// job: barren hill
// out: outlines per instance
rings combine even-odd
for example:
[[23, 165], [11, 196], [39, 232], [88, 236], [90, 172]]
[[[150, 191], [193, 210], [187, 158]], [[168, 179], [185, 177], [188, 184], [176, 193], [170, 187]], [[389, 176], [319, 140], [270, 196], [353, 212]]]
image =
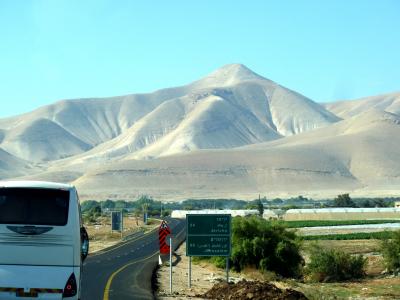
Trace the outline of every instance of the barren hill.
[[400, 114], [400, 91], [395, 93], [385, 94], [353, 100], [340, 101], [329, 103], [324, 105], [327, 109], [338, 116], [342, 118], [347, 118], [364, 112], [368, 110], [373, 109], [389, 112], [396, 114]]
[[333, 196], [345, 192], [366, 196], [400, 195], [400, 137], [399, 94], [392, 94], [351, 101], [320, 105], [305, 97], [257, 74], [240, 64], [231, 64], [223, 67], [199, 80], [184, 86], [161, 90], [148, 94], [139, 94], [103, 99], [85, 99], [61, 101], [26, 114], [0, 120], [0, 178], [21, 178], [71, 182], [78, 187], [83, 198], [134, 198], [143, 193], [164, 199], [177, 200], [192, 197], [231, 197], [251, 199], [260, 193], [269, 197], [306, 195], [318, 198]]
[[182, 199], [192, 197], [223, 197], [252, 198], [259, 193], [271, 196], [287, 196], [306, 195], [318, 198], [331, 197], [344, 192], [350, 192], [365, 196], [388, 195], [398, 195], [398, 187], [400, 183], [400, 126], [400, 116], [373, 110], [327, 127], [277, 140], [233, 149], [201, 150], [183, 154], [172, 155], [152, 160], [137, 160], [127, 157], [123, 159], [100, 164], [76, 162], [68, 166], [57, 164], [49, 168], [47, 173], [41, 173], [39, 179], [64, 178], [65, 174], [71, 175], [74, 170], [81, 170], [69, 179], [89, 198], [133, 198], [140, 194], [144, 193], [165, 199]]
[[[97, 159], [99, 156], [111, 158], [133, 153], [136, 158], [155, 157], [199, 149], [228, 148], [271, 140], [325, 126], [340, 119], [309, 99], [283, 87], [254, 73], [243, 65], [235, 64], [222, 67], [204, 78], [182, 87], [161, 90], [150, 94], [137, 94], [105, 99], [83, 99], [58, 102], [52, 105], [40, 108], [30, 113], [11, 118], [0, 120], [0, 126], [5, 136], [0, 146], [15, 156], [32, 161], [48, 161], [84, 153], [84, 157]], [[89, 148], [94, 151], [85, 153]]]

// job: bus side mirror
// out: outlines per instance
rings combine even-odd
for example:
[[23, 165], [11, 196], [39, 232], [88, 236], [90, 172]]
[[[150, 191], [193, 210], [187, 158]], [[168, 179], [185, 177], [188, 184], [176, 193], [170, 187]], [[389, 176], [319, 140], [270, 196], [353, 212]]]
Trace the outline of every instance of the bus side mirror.
[[86, 227], [81, 227], [80, 234], [81, 232], [81, 259], [83, 262], [86, 258], [88, 254], [89, 250], [89, 237], [85, 228]]

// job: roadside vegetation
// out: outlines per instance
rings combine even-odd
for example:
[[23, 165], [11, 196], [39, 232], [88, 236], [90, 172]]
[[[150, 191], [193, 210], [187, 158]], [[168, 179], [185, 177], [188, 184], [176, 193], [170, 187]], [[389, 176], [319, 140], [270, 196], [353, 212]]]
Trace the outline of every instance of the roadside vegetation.
[[[154, 202], [151, 198], [141, 197], [135, 204], [135, 209], [129, 209], [125, 201], [118, 201], [114, 202], [110, 200], [101, 202], [95, 201], [84, 201], [81, 205], [82, 217], [84, 225], [87, 229], [90, 241], [90, 253], [98, 251], [111, 246], [121, 241], [121, 239], [129, 238], [137, 234], [142, 234], [159, 226], [160, 220], [152, 218], [153, 213], [159, 217], [160, 211], [155, 209], [151, 210], [152, 214], [148, 214], [149, 218], [144, 222], [143, 213], [148, 210], [151, 204], [155, 206]], [[115, 231], [111, 231], [111, 211], [115, 211], [113, 210], [123, 211], [123, 232]]]
[[[293, 277], [298, 278], [302, 273], [302, 268], [304, 261], [301, 255], [301, 238], [293, 231], [289, 230], [280, 222], [270, 221], [254, 216], [249, 217], [234, 217], [232, 223], [232, 254], [230, 258], [230, 265], [235, 271], [239, 272], [248, 267], [254, 267], [262, 272], [273, 272], [279, 276], [286, 277]], [[200, 258], [196, 257], [193, 261], [208, 260], [221, 268], [225, 267], [225, 257]]]
[[144, 233], [159, 227], [161, 221], [154, 219], [149, 219], [145, 225], [142, 218], [138, 218], [130, 214], [124, 214], [124, 221], [123, 232], [115, 231], [111, 231], [111, 219], [110, 215], [103, 215], [96, 218], [93, 223], [88, 223], [84, 222], [84, 225], [87, 230], [89, 237], [90, 242], [89, 251], [91, 253], [98, 251], [111, 246], [118, 243], [123, 239], [127, 239]]
[[310, 261], [305, 269], [305, 273], [311, 281], [324, 282], [336, 282], [363, 278], [366, 274], [365, 270], [367, 262], [366, 258], [362, 255], [352, 255], [339, 249], [326, 249], [316, 244], [312, 248], [310, 252]]
[[92, 217], [96, 218], [99, 214], [103, 214], [115, 210], [121, 210], [126, 213], [130, 213], [136, 216], [142, 215], [145, 212], [147, 212], [148, 216], [159, 216], [161, 215], [166, 216], [170, 214], [172, 208], [168, 205], [159, 201], [157, 201], [148, 196], [144, 195], [139, 197], [136, 201], [114, 200], [97, 201], [93, 200], [89, 200], [81, 202], [81, 209], [84, 217], [87, 217], [89, 221], [91, 216]]
[[[166, 216], [176, 209], [192, 210], [197, 209], [253, 209], [258, 210], [258, 214], [250, 217], [234, 217], [232, 224], [232, 254], [230, 258], [230, 267], [237, 272], [245, 272], [250, 269], [254, 269], [266, 278], [302, 278], [306, 283], [311, 285], [317, 282], [331, 283], [338, 282], [350, 282], [364, 278], [371, 281], [371, 267], [373, 274], [379, 274], [384, 271], [396, 274], [400, 273], [400, 232], [391, 231], [299, 236], [294, 229], [306, 227], [327, 226], [359, 225], [393, 223], [399, 223], [400, 219], [372, 220], [322, 220], [298, 221], [266, 220], [260, 217], [265, 209], [315, 208], [322, 207], [391, 207], [398, 198], [351, 199], [349, 195], [343, 194], [334, 199], [316, 202], [301, 196], [285, 200], [260, 198], [250, 202], [232, 199], [216, 199], [196, 200], [190, 199], [180, 202], [163, 202], [155, 200], [147, 196], [141, 196], [135, 201], [126, 201], [122, 200], [114, 201], [86, 201], [82, 203], [83, 216], [86, 222], [96, 227], [103, 218], [103, 223], [109, 223], [104, 218], [111, 210], [121, 210], [125, 211], [131, 222], [135, 222], [138, 228], [143, 225], [143, 213], [147, 212], [148, 216]], [[225, 268], [225, 257], [213, 257], [211, 258], [194, 258], [193, 261], [206, 260], [221, 268]], [[362, 245], [368, 241], [378, 246], [371, 248], [359, 246], [351, 251], [339, 244], [348, 241], [356, 241], [354, 245]], [[375, 261], [371, 262], [371, 251], [379, 256], [372, 256]], [[327, 248], [325, 241], [330, 244]], [[314, 242], [319, 242], [315, 247]], [[342, 293], [338, 287], [338, 293]]]
[[[230, 264], [233, 270], [240, 272], [249, 268], [254, 268], [264, 274], [272, 273], [279, 277], [286, 278], [296, 278], [303, 277], [306, 281], [315, 282], [336, 282], [363, 279], [367, 274], [368, 260], [366, 255], [370, 252], [381, 253], [379, 266], [385, 264], [387, 271], [396, 274], [400, 272], [400, 231], [389, 231], [365, 233], [338, 234], [317, 236], [299, 236], [296, 232], [287, 227], [287, 222], [265, 220], [256, 216], [249, 217], [234, 217], [232, 224], [232, 254], [230, 258]], [[214, 257], [212, 258], [195, 258], [194, 261], [207, 260], [221, 268], [225, 268], [225, 257]], [[355, 247], [350, 251], [342, 245], [335, 247], [335, 241], [357, 240], [355, 244], [347, 244]], [[372, 242], [374, 246], [370, 246], [360, 249], [359, 244], [369, 240], [375, 241], [379, 240], [382, 242]], [[325, 240], [330, 242], [328, 247], [323, 245]], [[304, 246], [307, 241], [307, 247]]]
[[[146, 210], [149, 217], [167, 216], [175, 209], [193, 210], [204, 209], [255, 209], [259, 214], [249, 217], [236, 217], [232, 219], [232, 253], [229, 263], [234, 271], [251, 276], [255, 279], [280, 280], [283, 284], [302, 291], [310, 299], [339, 299], [375, 297], [381, 299], [400, 299], [400, 289], [394, 287], [400, 285], [400, 278], [388, 276], [400, 273], [400, 232], [389, 231], [317, 235], [299, 235], [296, 228], [323, 226], [361, 225], [374, 224], [399, 223], [400, 219], [364, 220], [314, 220], [298, 221], [266, 220], [260, 217], [264, 209], [277, 209], [281, 211], [294, 208], [353, 207], [392, 207], [397, 198], [353, 199], [344, 193], [334, 199], [315, 202], [304, 197], [268, 200], [263, 197], [250, 202], [232, 199], [216, 199], [196, 200], [190, 199], [180, 202], [162, 202], [147, 196], [141, 196], [135, 201], [86, 201], [82, 203], [83, 218], [90, 226], [92, 234], [98, 235], [90, 243], [104, 246], [103, 238], [99, 235], [103, 227], [109, 228], [110, 220], [106, 218], [111, 210], [123, 210], [133, 232], [143, 227], [143, 214]], [[199, 258], [194, 256], [193, 262], [211, 263], [224, 270], [226, 261], [226, 257]], [[118, 242], [120, 235], [112, 233], [107, 229], [103, 236], [112, 237], [112, 242]], [[394, 288], [383, 288], [386, 284]]]
[[400, 201], [399, 197], [385, 198], [357, 198], [353, 199], [347, 194], [342, 194], [333, 199], [315, 200], [300, 196], [287, 199], [276, 198], [270, 199], [263, 197], [249, 201], [233, 199], [188, 199], [180, 202], [174, 201], [171, 202], [158, 200], [146, 195], [143, 195], [132, 201], [122, 200], [107, 200], [103, 201], [91, 200], [86, 200], [81, 203], [81, 208], [84, 213], [97, 207], [100, 211], [109, 210], [123, 210], [131, 212], [137, 212], [142, 210], [144, 205], [147, 205], [149, 216], [153, 216], [160, 215], [161, 209], [164, 216], [169, 215], [172, 210], [190, 210], [213, 209], [255, 209], [260, 212], [266, 209], [280, 209], [285, 210], [299, 208], [318, 208], [341, 207], [357, 207], [361, 208], [376, 207], [393, 207], [395, 201]]
[[271, 271], [284, 277], [297, 277], [301, 275], [301, 269], [304, 262], [300, 253], [301, 247], [301, 241], [295, 232], [287, 230], [283, 225], [277, 222], [270, 222], [260, 218], [254, 217], [244, 218], [238, 217], [233, 219], [232, 230], [232, 242], [233, 246], [232, 250], [231, 263], [234, 270], [239, 271], [248, 266], [253, 266], [262, 271]]
[[387, 271], [393, 273], [397, 275], [400, 273], [400, 231], [396, 231], [398, 232], [394, 232], [390, 238], [386, 238], [382, 240], [381, 246], [381, 250], [384, 261]]

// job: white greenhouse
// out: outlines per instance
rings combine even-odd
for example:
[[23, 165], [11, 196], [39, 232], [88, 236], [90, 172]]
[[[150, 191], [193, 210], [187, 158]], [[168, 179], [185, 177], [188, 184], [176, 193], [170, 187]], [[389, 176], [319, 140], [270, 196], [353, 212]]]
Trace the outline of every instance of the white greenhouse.
[[283, 213], [282, 219], [287, 221], [302, 220], [357, 220], [380, 219], [395, 219], [400, 218], [400, 208], [321, 208], [319, 209], [292, 209], [288, 210], [284, 215]]
[[229, 214], [233, 217], [237, 216], [241, 216], [258, 215], [259, 211], [254, 209], [252, 210], [221, 210], [211, 209], [208, 209], [204, 210], [173, 210], [171, 213], [171, 217], [174, 218], [178, 218], [185, 219], [187, 214]]

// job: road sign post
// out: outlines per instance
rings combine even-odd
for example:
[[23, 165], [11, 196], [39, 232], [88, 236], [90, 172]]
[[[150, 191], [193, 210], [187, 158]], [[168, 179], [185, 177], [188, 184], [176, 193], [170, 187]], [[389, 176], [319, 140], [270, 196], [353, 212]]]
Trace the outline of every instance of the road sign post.
[[171, 237], [169, 238], [170, 250], [169, 256], [170, 262], [169, 260], [170, 268], [170, 294], [172, 294], [172, 239]]
[[163, 220], [159, 228], [159, 241], [160, 255], [164, 254], [168, 254], [170, 251], [170, 245], [167, 244], [166, 240], [167, 236], [171, 234], [171, 232], [170, 228], [165, 220]]
[[[187, 240], [186, 247], [186, 255], [190, 257], [193, 256], [226, 256], [227, 280], [229, 282], [229, 258], [231, 254], [231, 214], [186, 214], [186, 236]], [[189, 274], [188, 286], [191, 287], [191, 267], [189, 262]]]
[[226, 280], [229, 284], [229, 257], [226, 257]]
[[188, 287], [191, 288], [191, 265], [192, 261], [191, 260], [191, 256], [189, 256], [189, 264], [188, 279]]

